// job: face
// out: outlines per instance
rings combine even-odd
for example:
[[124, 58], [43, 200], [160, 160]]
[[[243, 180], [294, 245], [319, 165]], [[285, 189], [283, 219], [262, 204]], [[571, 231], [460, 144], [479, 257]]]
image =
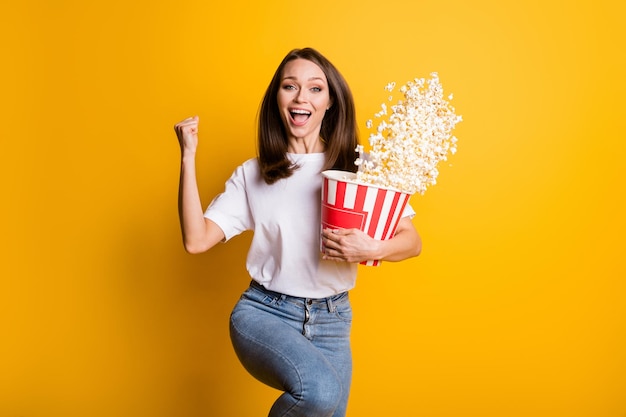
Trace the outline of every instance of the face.
[[331, 106], [328, 83], [325, 75], [321, 68], [314, 63], [304, 59], [296, 59], [287, 63], [284, 67], [280, 86], [277, 97], [280, 114], [290, 140], [301, 139], [309, 141], [318, 140], [321, 125], [327, 109]]

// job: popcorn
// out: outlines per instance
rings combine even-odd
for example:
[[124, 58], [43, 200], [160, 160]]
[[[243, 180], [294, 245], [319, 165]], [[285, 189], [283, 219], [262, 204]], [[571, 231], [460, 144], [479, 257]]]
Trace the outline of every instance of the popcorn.
[[[439, 81], [438, 74], [433, 71], [429, 80], [417, 78], [408, 82], [399, 89], [405, 98], [391, 107], [391, 115], [385, 102], [381, 106], [381, 110], [373, 116], [381, 119], [374, 132], [370, 134], [369, 140], [370, 148], [369, 157], [365, 156], [363, 146], [359, 145], [356, 150], [360, 154], [354, 163], [359, 167], [356, 179], [360, 182], [382, 187], [393, 188], [409, 194], [424, 194], [428, 186], [435, 185], [439, 172], [437, 168], [440, 161], [446, 161], [448, 153], [455, 154], [457, 149], [457, 138], [450, 134], [457, 123], [462, 121], [462, 117], [455, 114], [455, 109], [443, 96], [443, 89]], [[392, 92], [396, 86], [394, 82], [385, 85], [385, 91]], [[369, 130], [374, 127], [372, 120], [368, 120], [366, 124]], [[388, 100], [393, 102], [393, 96], [389, 96]], [[447, 99], [454, 97], [450, 94]]]

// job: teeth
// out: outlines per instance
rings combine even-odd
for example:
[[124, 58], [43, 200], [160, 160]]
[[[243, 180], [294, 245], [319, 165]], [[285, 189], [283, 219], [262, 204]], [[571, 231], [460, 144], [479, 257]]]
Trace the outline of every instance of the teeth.
[[311, 113], [305, 110], [304, 110], [294, 109], [296, 110], [291, 110], [291, 113], [298, 114], [310, 115]]

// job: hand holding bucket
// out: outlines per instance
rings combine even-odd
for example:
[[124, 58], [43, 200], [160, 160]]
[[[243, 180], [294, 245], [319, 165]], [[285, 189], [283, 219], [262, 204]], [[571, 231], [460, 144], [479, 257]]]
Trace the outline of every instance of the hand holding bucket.
[[[356, 173], [334, 170], [322, 171], [323, 178], [321, 206], [321, 228], [342, 229], [357, 228], [376, 240], [387, 240], [393, 236], [410, 195], [397, 190], [356, 182]], [[381, 260], [369, 260], [360, 264], [371, 266], [380, 266]]]

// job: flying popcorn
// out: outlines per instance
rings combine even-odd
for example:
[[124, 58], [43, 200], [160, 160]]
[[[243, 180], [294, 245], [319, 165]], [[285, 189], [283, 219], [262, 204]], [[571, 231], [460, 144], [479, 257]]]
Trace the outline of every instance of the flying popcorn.
[[[462, 121], [462, 117], [455, 114], [455, 109], [449, 102], [452, 98], [451, 94], [445, 100], [437, 72], [433, 72], [430, 79], [418, 78], [408, 82], [398, 90], [405, 97], [389, 108], [383, 103], [379, 112], [375, 113], [375, 118], [381, 119], [376, 127], [370, 119], [366, 124], [368, 128], [374, 129], [369, 138], [370, 149], [369, 155], [365, 155], [363, 146], [359, 145], [356, 150], [360, 156], [354, 161], [359, 168], [357, 174], [357, 181], [382, 187], [393, 188], [409, 194], [424, 194], [428, 186], [435, 185], [439, 173], [437, 169], [439, 162], [447, 160], [448, 154], [455, 154], [457, 147], [457, 139], [451, 133], [457, 123]], [[389, 83], [384, 89], [390, 93], [395, 89], [395, 83]], [[389, 96], [389, 101], [393, 101], [393, 96]]]

